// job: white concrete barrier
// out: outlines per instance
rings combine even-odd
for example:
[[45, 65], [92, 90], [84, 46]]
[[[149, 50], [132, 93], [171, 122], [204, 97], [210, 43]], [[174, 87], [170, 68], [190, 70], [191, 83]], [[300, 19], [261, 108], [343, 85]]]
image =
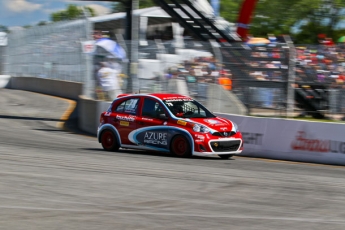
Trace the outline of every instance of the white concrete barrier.
[[65, 81], [49, 79], [42, 78], [28, 77], [11, 77], [7, 87], [14, 89], [24, 90], [62, 97], [75, 100], [78, 100], [80, 95], [82, 94], [83, 85], [82, 83]]
[[100, 116], [103, 111], [106, 111], [111, 104], [111, 102], [102, 101], [96, 100], [91, 99], [84, 96], [80, 96], [79, 98], [78, 105], [79, 106], [78, 115], [79, 119], [78, 120], [78, 126], [81, 130], [90, 134], [95, 135], [97, 134], [97, 130], [99, 123]]
[[10, 75], [0, 75], [0, 88], [5, 88], [8, 84], [11, 77]]

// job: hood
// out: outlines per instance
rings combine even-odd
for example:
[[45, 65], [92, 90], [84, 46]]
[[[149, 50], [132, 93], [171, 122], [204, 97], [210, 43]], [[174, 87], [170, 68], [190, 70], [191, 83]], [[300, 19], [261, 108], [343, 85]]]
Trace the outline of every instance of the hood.
[[221, 132], [225, 132], [236, 131], [234, 126], [232, 122], [230, 120], [223, 118], [217, 117], [213, 117], [215, 118], [190, 118], [189, 120], [206, 126], [214, 130]]

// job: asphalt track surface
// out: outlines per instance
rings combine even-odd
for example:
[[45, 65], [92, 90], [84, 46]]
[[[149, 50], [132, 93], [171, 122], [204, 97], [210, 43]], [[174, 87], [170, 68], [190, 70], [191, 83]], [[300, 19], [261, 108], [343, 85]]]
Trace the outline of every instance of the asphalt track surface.
[[64, 130], [59, 127], [71, 110], [73, 103], [64, 99], [17, 90], [0, 89], [0, 230], [11, 230], [73, 230], [156, 229], [241, 229], [245, 230], [290, 229], [345, 229], [345, 167], [307, 164], [238, 157], [229, 160], [195, 157], [188, 159], [177, 158], [157, 153], [123, 150], [117, 153], [104, 152], [95, 137], [79, 134], [72, 130]]

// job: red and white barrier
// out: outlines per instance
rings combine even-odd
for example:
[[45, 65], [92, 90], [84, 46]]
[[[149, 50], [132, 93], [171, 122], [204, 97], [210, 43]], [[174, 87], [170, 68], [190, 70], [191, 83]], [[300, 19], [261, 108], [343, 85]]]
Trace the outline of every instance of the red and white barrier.
[[345, 165], [345, 124], [334, 123], [330, 122], [329, 123], [302, 121], [285, 119], [271, 118], [263, 118], [240, 116], [225, 114], [216, 114], [229, 119], [238, 124], [239, 128], [243, 135], [244, 141], [244, 150], [241, 155], [253, 157], [258, 157], [274, 159], [298, 161], [314, 163], [334, 164], [339, 165]]

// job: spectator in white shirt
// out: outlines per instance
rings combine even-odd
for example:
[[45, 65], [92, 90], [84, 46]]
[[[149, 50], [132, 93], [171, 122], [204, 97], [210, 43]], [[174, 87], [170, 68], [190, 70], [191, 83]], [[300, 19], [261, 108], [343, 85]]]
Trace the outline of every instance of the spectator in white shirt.
[[99, 82], [99, 84], [102, 88], [104, 96], [104, 99], [107, 100], [111, 101], [115, 99], [118, 95], [122, 93], [120, 86], [118, 77], [119, 71], [115, 69], [113, 69], [109, 67], [107, 62], [101, 62], [100, 64], [100, 68], [97, 73], [97, 78]]

